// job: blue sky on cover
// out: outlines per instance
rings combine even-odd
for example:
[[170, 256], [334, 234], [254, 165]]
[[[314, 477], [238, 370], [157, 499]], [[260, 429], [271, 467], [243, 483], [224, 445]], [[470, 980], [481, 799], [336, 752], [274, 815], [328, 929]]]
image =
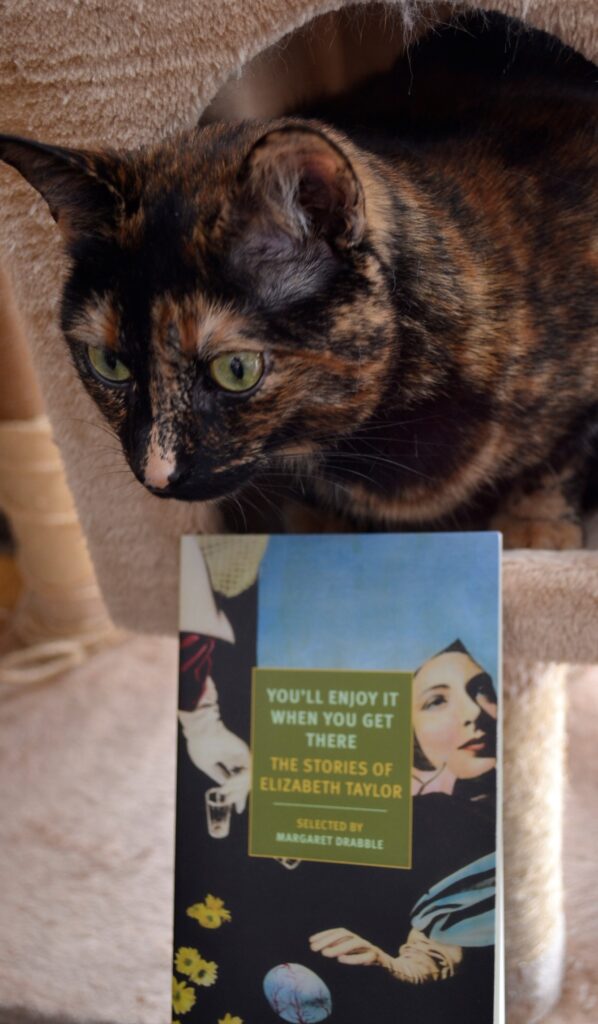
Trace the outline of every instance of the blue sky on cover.
[[499, 536], [493, 533], [401, 534], [271, 536], [260, 568], [258, 596], [258, 666], [299, 668], [413, 669], [459, 637], [474, 657], [496, 680], [498, 663], [499, 579]]

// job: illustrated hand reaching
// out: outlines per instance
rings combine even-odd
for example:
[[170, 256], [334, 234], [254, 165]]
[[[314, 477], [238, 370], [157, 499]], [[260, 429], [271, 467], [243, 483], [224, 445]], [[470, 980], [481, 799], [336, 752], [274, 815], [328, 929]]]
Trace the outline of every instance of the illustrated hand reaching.
[[309, 940], [311, 950], [329, 958], [335, 958], [342, 964], [369, 966], [376, 965], [388, 967], [389, 955], [367, 940], [344, 928], [332, 928], [312, 935]]
[[383, 967], [399, 980], [413, 984], [418, 984], [428, 980], [442, 980], [453, 976], [463, 957], [463, 951], [461, 947], [432, 940], [416, 929], [412, 928], [405, 943], [400, 947], [398, 956], [394, 958], [373, 944], [344, 928], [334, 928], [312, 935], [309, 940], [311, 950], [330, 958], [336, 958], [339, 963], [366, 966], [378, 965]]
[[251, 753], [246, 743], [228, 729], [221, 720], [217, 692], [212, 679], [208, 678], [202, 701], [194, 711], [179, 711], [178, 715], [187, 744], [187, 751], [194, 765], [222, 788], [222, 793], [232, 800], [238, 813], [242, 813], [245, 807], [250, 787]]

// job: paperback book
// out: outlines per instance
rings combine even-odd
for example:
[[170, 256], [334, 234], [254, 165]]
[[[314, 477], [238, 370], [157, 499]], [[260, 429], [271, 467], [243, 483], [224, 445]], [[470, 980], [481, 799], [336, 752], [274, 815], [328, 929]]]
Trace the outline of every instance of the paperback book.
[[181, 549], [179, 732], [174, 936], [173, 1021], [188, 1024], [318, 1024], [500, 1024], [504, 1018], [502, 990], [500, 823], [500, 536], [492, 533], [184, 537]]

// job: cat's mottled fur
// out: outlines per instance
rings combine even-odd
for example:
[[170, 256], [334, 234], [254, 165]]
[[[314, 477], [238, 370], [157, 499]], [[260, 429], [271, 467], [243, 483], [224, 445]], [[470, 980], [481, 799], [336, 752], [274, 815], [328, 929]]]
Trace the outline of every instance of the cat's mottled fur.
[[[200, 501], [244, 492], [253, 481], [278, 495], [282, 477], [313, 505], [361, 527], [466, 523], [486, 516], [505, 531], [507, 543], [560, 548], [580, 544], [579, 509], [591, 452], [598, 430], [597, 246], [597, 105], [594, 67], [552, 39], [498, 16], [473, 16], [423, 41], [387, 76], [303, 116], [200, 127], [142, 151], [122, 153], [67, 150], [0, 136], [0, 157], [19, 169], [46, 199], [63, 233], [72, 264], [62, 304], [62, 327], [83, 382], [118, 435], [136, 477], [161, 496]], [[254, 353], [264, 371], [246, 391], [224, 391], [213, 375], [214, 359], [229, 353]], [[122, 361], [132, 376], [109, 386], [90, 367], [88, 345]]]

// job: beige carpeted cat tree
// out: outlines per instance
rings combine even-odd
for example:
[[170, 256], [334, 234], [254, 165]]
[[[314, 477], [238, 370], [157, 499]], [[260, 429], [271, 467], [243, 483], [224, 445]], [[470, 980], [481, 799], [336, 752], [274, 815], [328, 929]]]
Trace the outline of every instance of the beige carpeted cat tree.
[[[171, 0], [170, 4], [153, 0], [81, 0], [3, 0], [0, 23], [1, 130], [66, 145], [136, 146], [193, 124], [210, 104], [212, 116], [274, 115], [290, 96], [336, 89], [389, 61], [402, 43], [445, 17], [457, 5], [398, 0], [384, 8], [371, 4], [355, 8], [335, 0]], [[563, 953], [562, 895], [560, 877], [560, 817], [563, 786], [564, 690], [562, 662], [598, 662], [598, 553], [514, 552], [504, 557], [505, 729], [505, 799], [507, 985], [510, 1024], [533, 1024], [558, 997]], [[218, 529], [217, 514], [208, 508], [155, 500], [126, 472], [122, 456], [107, 443], [98, 411], [86, 396], [71, 366], [57, 326], [57, 306], [64, 266], [58, 235], [46, 207], [13, 171], [0, 166], [0, 263], [9, 276], [25, 326], [48, 414], [102, 590], [117, 625], [154, 634], [176, 631], [177, 544], [180, 534]], [[598, 57], [594, 0], [494, 0], [492, 7], [550, 31], [594, 60]], [[89, 1020], [100, 1021], [104, 1015], [90, 995]], [[20, 536], [18, 517], [9, 493], [3, 500], [14, 516], [14, 532]], [[94, 603], [94, 629], [105, 630], [105, 621]], [[141, 1008], [135, 1022], [154, 1024]], [[4, 327], [3, 345], [11, 345], [11, 329]], [[10, 1001], [0, 982], [0, 1005]], [[170, 922], [154, 923], [167, 932]]]

